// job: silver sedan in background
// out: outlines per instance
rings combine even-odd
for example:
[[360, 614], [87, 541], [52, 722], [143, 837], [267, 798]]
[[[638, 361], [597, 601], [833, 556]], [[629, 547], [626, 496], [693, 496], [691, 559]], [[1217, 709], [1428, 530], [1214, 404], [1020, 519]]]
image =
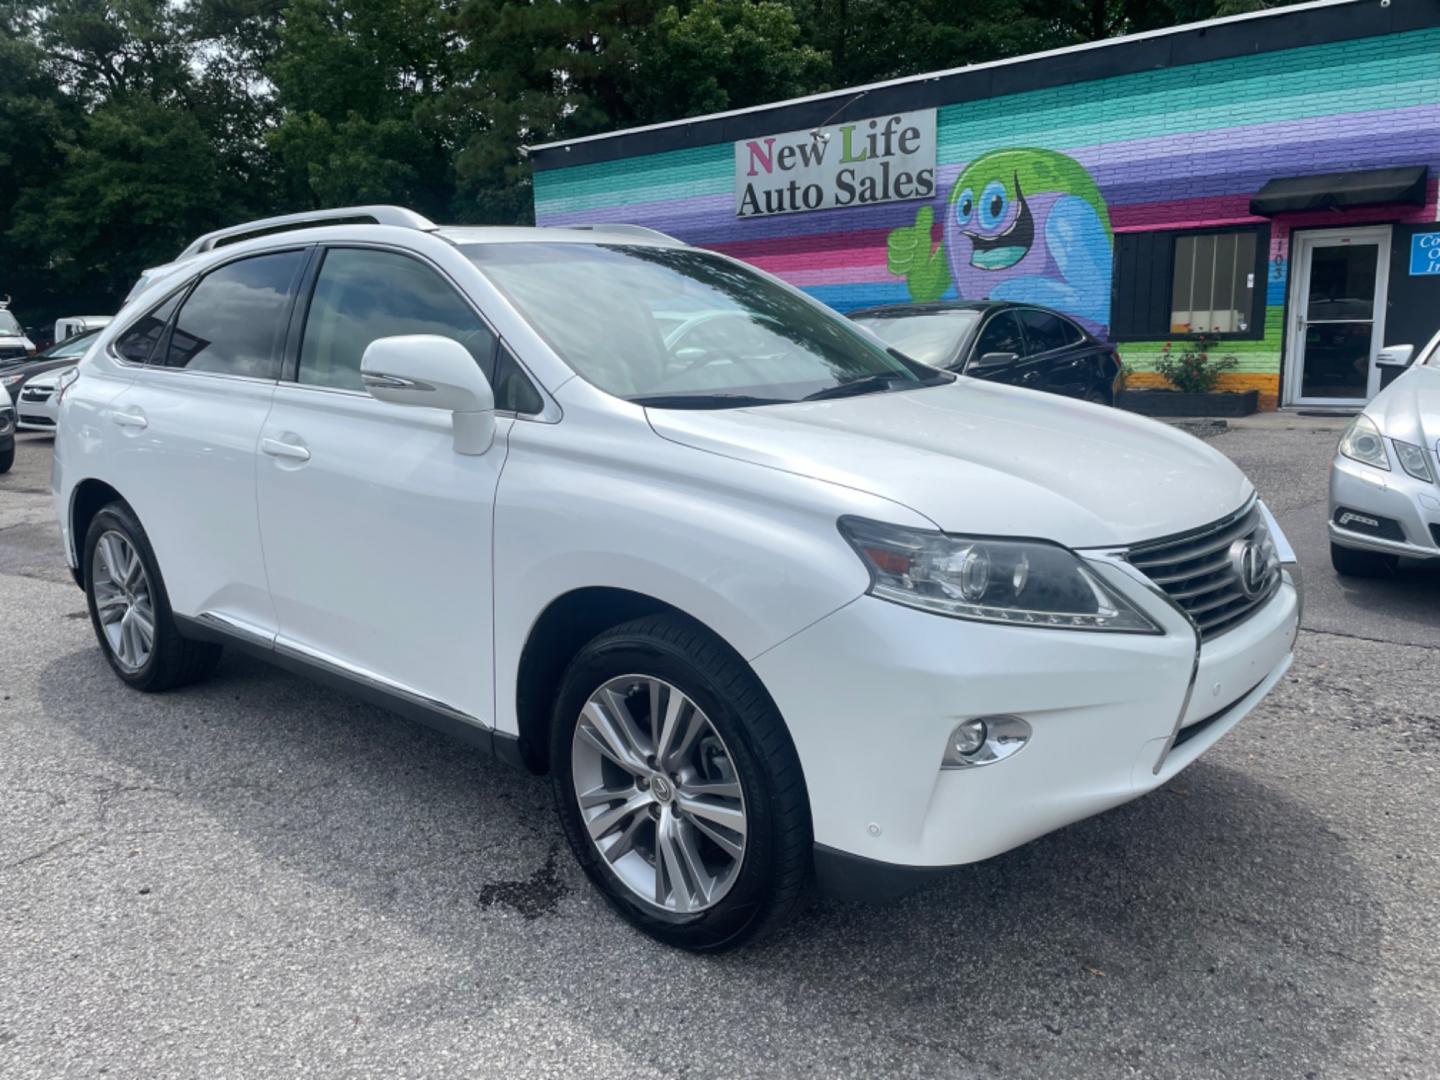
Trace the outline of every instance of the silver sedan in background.
[[1342, 575], [1374, 577], [1393, 574], [1400, 557], [1423, 559], [1440, 558], [1440, 391], [1440, 336], [1439, 332], [1412, 362], [1414, 348], [1407, 345], [1387, 347], [1376, 360], [1379, 365], [1406, 369], [1368, 403], [1342, 436], [1330, 471], [1328, 524], [1333, 568]]

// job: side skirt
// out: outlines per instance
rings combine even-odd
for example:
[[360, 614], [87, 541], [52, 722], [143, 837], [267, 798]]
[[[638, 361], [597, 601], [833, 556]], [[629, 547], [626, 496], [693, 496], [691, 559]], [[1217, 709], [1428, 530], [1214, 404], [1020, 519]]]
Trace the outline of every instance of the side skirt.
[[522, 769], [527, 769], [519, 749], [518, 737], [494, 730], [477, 719], [440, 703], [409, 692], [254, 634], [224, 620], [211, 616], [189, 617], [176, 614], [174, 619], [182, 635], [196, 640], [212, 642], [235, 648], [316, 682], [429, 727], [483, 751], [498, 760]]

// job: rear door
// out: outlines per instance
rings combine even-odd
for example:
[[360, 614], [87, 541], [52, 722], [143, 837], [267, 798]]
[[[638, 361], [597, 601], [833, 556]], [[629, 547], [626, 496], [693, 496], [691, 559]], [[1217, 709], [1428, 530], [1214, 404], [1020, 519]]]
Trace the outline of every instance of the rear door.
[[1019, 313], [1026, 335], [1026, 355], [1022, 367], [1022, 385], [1074, 397], [1084, 397], [1095, 381], [1092, 356], [1086, 347], [1086, 335], [1074, 324], [1056, 313], [1036, 308], [1023, 308]]
[[[242, 257], [217, 267], [117, 341], [115, 352], [126, 363], [138, 363], [132, 383], [107, 407], [108, 428], [114, 428], [115, 475], [124, 479], [122, 494], [135, 509], [155, 551], [173, 609], [180, 615], [214, 617], [261, 638], [274, 635], [275, 619], [262, 560], [256, 510], [256, 446], [279, 374], [289, 312], [310, 249], [297, 248]], [[169, 305], [177, 307], [157, 334], [151, 333]]]

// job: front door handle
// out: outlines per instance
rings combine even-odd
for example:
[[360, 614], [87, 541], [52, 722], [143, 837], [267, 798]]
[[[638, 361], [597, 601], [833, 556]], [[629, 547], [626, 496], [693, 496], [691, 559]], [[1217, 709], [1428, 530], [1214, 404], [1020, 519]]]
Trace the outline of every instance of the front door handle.
[[304, 446], [265, 436], [261, 441], [261, 450], [268, 455], [279, 458], [286, 458], [301, 461], [308, 461], [311, 455], [308, 449]]
[[116, 425], [126, 428], [143, 429], [148, 426], [148, 421], [142, 413], [136, 412], [113, 411], [111, 415], [112, 420]]

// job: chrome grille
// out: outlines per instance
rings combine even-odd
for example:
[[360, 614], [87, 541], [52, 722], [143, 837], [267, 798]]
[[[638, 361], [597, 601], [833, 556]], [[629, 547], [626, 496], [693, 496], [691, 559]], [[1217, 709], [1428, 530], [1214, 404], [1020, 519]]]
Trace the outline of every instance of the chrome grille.
[[[1258, 505], [1253, 502], [1242, 511], [1197, 530], [1134, 547], [1128, 551], [1128, 559], [1191, 616], [1198, 627], [1202, 640], [1208, 640], [1242, 623], [1273, 595], [1281, 580], [1275, 549]], [[1239, 541], [1252, 541], [1260, 548], [1266, 571], [1259, 589], [1252, 593], [1245, 589], [1233, 550]]]

